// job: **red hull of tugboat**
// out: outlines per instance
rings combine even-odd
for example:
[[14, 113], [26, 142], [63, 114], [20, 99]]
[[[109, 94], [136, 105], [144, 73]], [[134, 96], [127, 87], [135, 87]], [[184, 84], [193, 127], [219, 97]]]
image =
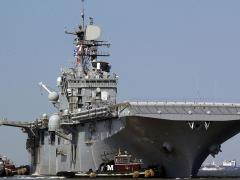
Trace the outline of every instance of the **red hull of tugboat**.
[[131, 172], [138, 171], [142, 168], [141, 167], [138, 163], [134, 164], [116, 164], [114, 168], [116, 169], [113, 169], [117, 172]]

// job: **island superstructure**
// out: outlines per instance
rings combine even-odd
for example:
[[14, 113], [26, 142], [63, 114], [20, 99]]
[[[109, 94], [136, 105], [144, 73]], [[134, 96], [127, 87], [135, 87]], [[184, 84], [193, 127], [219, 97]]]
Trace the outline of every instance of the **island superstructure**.
[[[32, 173], [42, 175], [54, 175], [69, 172], [75, 173], [101, 170], [102, 165], [106, 165], [113, 160], [120, 148], [141, 160], [142, 168], [156, 167], [162, 170], [162, 175], [166, 177], [190, 177], [196, 175], [202, 163], [210, 153], [213, 157], [221, 151], [221, 144], [239, 132], [240, 128], [240, 103], [174, 102], [165, 101], [161, 102], [133, 102], [129, 101], [117, 103], [117, 88], [118, 76], [110, 71], [112, 66], [104, 59], [110, 54], [99, 50], [111, 46], [108, 42], [100, 40], [101, 29], [93, 23], [92, 17], [89, 24], [85, 24], [84, 12], [82, 14], [82, 23], [75, 32], [65, 32], [74, 36], [75, 54], [75, 61], [74, 66], [68, 69], [62, 69], [61, 76], [56, 79], [59, 92], [53, 91], [42, 82], [38, 84], [47, 91], [50, 103], [56, 108], [56, 112], [49, 116], [45, 113], [35, 121], [29, 123], [14, 121], [2, 120], [1, 125], [20, 127], [28, 136], [26, 147], [31, 155], [31, 163]], [[115, 171], [111, 167], [108, 171]]]

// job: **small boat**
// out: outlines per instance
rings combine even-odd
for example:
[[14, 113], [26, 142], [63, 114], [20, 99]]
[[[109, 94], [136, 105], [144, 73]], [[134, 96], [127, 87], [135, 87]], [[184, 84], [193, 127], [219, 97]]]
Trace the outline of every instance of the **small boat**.
[[[144, 164], [142, 160], [143, 159], [139, 159], [135, 158], [130, 154], [126, 151], [122, 151], [119, 149], [118, 153], [115, 155], [113, 160], [107, 158], [107, 155], [111, 155], [107, 153], [103, 155], [103, 162], [99, 167], [98, 171], [94, 172], [91, 168], [88, 172], [78, 172], [74, 174], [69, 174], [71, 172], [65, 172], [65, 174], [57, 174], [59, 175], [73, 177], [91, 177], [89, 178], [98, 177], [126, 177], [130, 178], [131, 177], [135, 178], [140, 177], [158, 177], [161, 173], [160, 169], [161, 170], [158, 166], [154, 166], [147, 168], [142, 168], [143, 164]], [[70, 175], [73, 175], [73, 176], [69, 176]]]
[[218, 165], [213, 161], [212, 163], [206, 164], [201, 167], [200, 170], [205, 171], [216, 171], [223, 170], [223, 168]]
[[30, 173], [30, 169], [29, 165], [27, 165], [16, 167], [13, 162], [6, 157], [7, 156], [1, 156], [0, 154], [0, 177], [7, 177], [17, 175], [29, 175]]
[[6, 156], [0, 156], [0, 175], [1, 177], [6, 176], [12, 176], [14, 175], [14, 171], [16, 171], [16, 168], [13, 162], [9, 160]]
[[0, 161], [0, 177], [5, 175], [5, 170], [4, 163], [1, 159]]

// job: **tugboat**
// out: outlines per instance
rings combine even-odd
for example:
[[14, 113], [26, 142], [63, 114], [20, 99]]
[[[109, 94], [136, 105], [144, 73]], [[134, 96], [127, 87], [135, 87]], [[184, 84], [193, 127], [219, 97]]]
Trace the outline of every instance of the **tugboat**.
[[24, 165], [17, 167], [14, 165], [14, 163], [5, 156], [1, 156], [0, 154], [0, 177], [7, 177], [17, 175], [29, 175], [30, 173], [30, 169], [29, 165]]
[[[121, 152], [120, 148], [118, 152], [114, 157], [114, 160], [104, 160], [105, 162], [101, 164], [98, 171], [102, 173], [113, 173], [111, 172], [118, 173], [131, 173], [135, 171], [140, 171], [141, 169], [141, 165], [143, 165], [142, 159], [139, 159], [133, 158], [133, 156], [126, 151]], [[107, 161], [109, 162], [106, 162]]]
[[126, 152], [125, 150], [123, 154], [122, 154], [120, 150], [119, 151], [119, 152], [115, 157], [114, 163], [115, 161], [114, 170], [117, 172], [132, 172], [141, 170], [141, 165], [143, 165], [143, 163], [141, 159], [133, 159], [132, 155], [128, 154], [127, 150]]
[[[114, 160], [111, 160], [106, 157], [109, 155], [111, 155], [111, 153], [104, 153], [103, 157], [103, 162], [99, 167], [98, 171], [94, 171], [91, 169], [87, 172], [80, 172], [76, 173], [73, 177], [91, 177], [89, 178], [98, 177], [115, 177], [113, 178], [120, 177], [131, 177], [135, 178], [142, 177], [158, 177], [163, 174], [161, 174], [161, 169], [158, 168], [158, 166], [154, 166], [147, 168], [141, 168], [144, 164], [142, 160], [143, 159], [139, 159], [135, 158], [130, 154], [126, 151], [122, 151], [119, 149], [118, 153], [114, 156]], [[62, 174], [60, 175], [66, 176], [66, 174]]]
[[0, 177], [4, 176], [5, 174], [5, 170], [4, 163], [1, 159], [0, 162]]
[[6, 176], [13, 176], [15, 171], [16, 171], [16, 168], [13, 162], [9, 160], [6, 156], [0, 156], [0, 175], [1, 177]]

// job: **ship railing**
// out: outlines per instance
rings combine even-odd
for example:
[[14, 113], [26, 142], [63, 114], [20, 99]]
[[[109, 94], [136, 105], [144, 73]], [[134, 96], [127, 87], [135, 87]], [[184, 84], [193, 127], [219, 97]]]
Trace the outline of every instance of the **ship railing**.
[[130, 101], [128, 102], [132, 105], [143, 106], [147, 105], [146, 106], [152, 105], [150, 106], [174, 106], [202, 106], [207, 107], [205, 106], [214, 107], [233, 107], [240, 108], [240, 103], [229, 103], [211, 102], [206, 102], [188, 101]]
[[99, 88], [104, 87], [116, 88], [117, 87], [117, 83], [88, 83], [85, 82], [81, 83], [70, 83], [69, 86], [70, 88], [74, 88], [78, 87], [78, 88], [93, 87], [101, 87]]
[[120, 112], [120, 116], [126, 116], [124, 115], [130, 116], [140, 114], [179, 114], [196, 115], [200, 114], [213, 115], [228, 115], [235, 116], [231, 118], [234, 118], [239, 117], [240, 115], [240, 104], [238, 103], [216, 103], [188, 102], [182, 102], [164, 101], [166, 102], [160, 101], [156, 102], [148, 101], [130, 101], [128, 107], [123, 110], [125, 111]]
[[89, 110], [87, 110], [79, 112], [72, 114], [72, 118], [70, 118], [74, 121], [75, 120], [83, 120], [96, 117], [102, 117], [107, 115], [108, 113], [108, 108], [104, 107], [100, 107], [102, 108], [96, 108]]

